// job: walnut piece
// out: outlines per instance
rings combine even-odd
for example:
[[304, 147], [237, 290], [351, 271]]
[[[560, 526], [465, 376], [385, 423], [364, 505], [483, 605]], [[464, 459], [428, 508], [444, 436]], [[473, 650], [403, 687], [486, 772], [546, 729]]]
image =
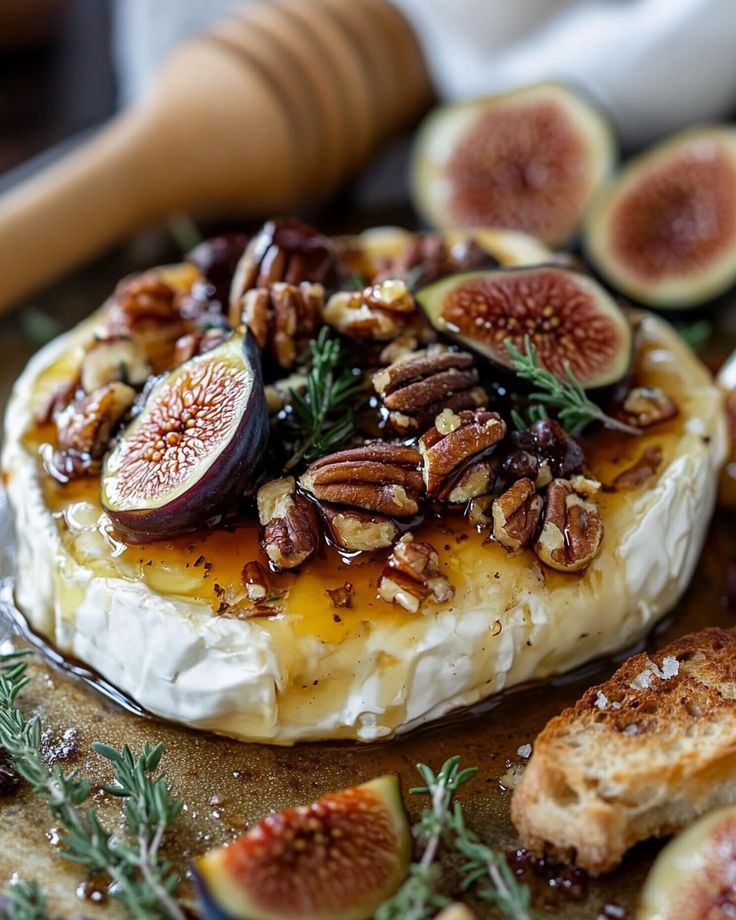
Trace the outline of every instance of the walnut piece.
[[644, 429], [674, 418], [678, 413], [677, 407], [673, 400], [659, 387], [635, 387], [630, 390], [625, 399], [618, 414], [619, 418], [624, 422], [635, 427]]
[[136, 391], [126, 384], [115, 381], [68, 405], [56, 418], [57, 436], [57, 448], [53, 454], [52, 463], [55, 474], [64, 481], [99, 470], [101, 459], [110, 445], [113, 435], [135, 402]]
[[505, 492], [494, 500], [492, 507], [493, 535], [496, 540], [509, 551], [516, 552], [533, 541], [536, 536], [544, 504], [542, 497], [536, 492], [534, 484], [530, 479], [522, 478], [513, 483]]
[[408, 446], [386, 443], [375, 443], [325, 456], [311, 464], [299, 480], [301, 487], [321, 502], [347, 506], [365, 511], [402, 519], [412, 518], [418, 513], [424, 489], [422, 476], [418, 469], [421, 457], [416, 450]]
[[399, 434], [406, 435], [425, 430], [444, 409], [459, 410], [476, 408], [486, 405], [488, 397], [484, 389], [478, 385], [479, 378], [474, 357], [468, 353], [435, 347], [400, 358], [373, 376], [373, 386], [388, 414], [389, 425]]
[[132, 338], [150, 361], [159, 361], [169, 353], [177, 339], [189, 331], [188, 325], [182, 317], [179, 308], [177, 292], [159, 276], [156, 271], [152, 270], [120, 282], [106, 308], [105, 326], [108, 336], [126, 336]]
[[136, 387], [143, 384], [152, 372], [151, 365], [141, 347], [130, 336], [112, 336], [101, 338], [94, 338], [86, 347], [82, 360], [80, 371], [81, 386], [89, 394], [114, 381], [121, 381]]
[[[505, 436], [506, 424], [497, 413], [484, 410], [465, 410], [458, 413], [443, 414], [436, 419], [438, 423], [420, 438], [419, 446], [423, 462], [423, 475], [427, 493], [430, 497], [439, 499], [448, 498], [470, 463], [478, 461], [488, 454]], [[482, 477], [477, 486], [482, 490], [473, 495], [466, 486], [465, 501], [489, 490]], [[493, 468], [488, 468], [488, 480]]]
[[319, 509], [326, 523], [333, 541], [341, 549], [352, 552], [377, 550], [391, 546], [399, 533], [397, 524], [389, 518], [352, 509], [320, 504]]
[[424, 601], [443, 603], [448, 601], [454, 596], [454, 588], [440, 572], [438, 552], [429, 542], [416, 542], [411, 534], [405, 534], [396, 544], [385, 565], [378, 585], [380, 597], [390, 603], [395, 603], [412, 613], [417, 612]]
[[260, 547], [276, 570], [295, 568], [311, 557], [320, 545], [321, 531], [316, 513], [309, 500], [297, 493], [294, 477], [285, 477], [265, 483], [257, 492], [258, 513], [261, 526]]
[[315, 336], [322, 324], [322, 309], [324, 302], [324, 289], [321, 284], [308, 282], [296, 284], [277, 282], [270, 286], [250, 289], [242, 298], [240, 312], [234, 321], [234, 325], [244, 324], [250, 329], [262, 351], [272, 357], [278, 366], [287, 370], [306, 357], [310, 342]]
[[445, 276], [471, 270], [498, 267], [500, 262], [487, 252], [470, 237], [449, 245], [441, 234], [428, 234], [415, 234], [397, 257], [386, 262], [379, 271], [375, 280], [381, 280], [387, 278], [404, 278], [413, 290], [417, 290], [424, 286]]
[[266, 602], [270, 594], [270, 580], [267, 572], [263, 565], [259, 562], [254, 560], [245, 564], [242, 573], [242, 579], [248, 599], [255, 604], [262, 604]]
[[339, 291], [330, 298], [324, 310], [324, 320], [341, 334], [352, 338], [379, 341], [389, 341], [406, 332], [418, 320], [418, 312], [413, 299], [404, 281], [390, 279], [370, 286], [359, 292]]
[[599, 552], [603, 537], [603, 527], [598, 507], [595, 502], [590, 501], [588, 497], [598, 484], [591, 483], [581, 476], [572, 481], [556, 479], [548, 485], [542, 531], [534, 547], [536, 553], [544, 563], [561, 572], [572, 572], [581, 571], [589, 565]]
[[334, 608], [343, 608], [347, 609], [352, 607], [353, 594], [354, 588], [350, 582], [345, 582], [342, 586], [333, 589], [327, 588], [326, 591]]

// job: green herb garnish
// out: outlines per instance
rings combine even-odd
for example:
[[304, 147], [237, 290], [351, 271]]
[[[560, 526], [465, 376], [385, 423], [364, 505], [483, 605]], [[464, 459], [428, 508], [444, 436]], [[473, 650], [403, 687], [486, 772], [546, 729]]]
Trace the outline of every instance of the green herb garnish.
[[[328, 326], [323, 327], [317, 337], [310, 344], [312, 363], [306, 379], [306, 387], [304, 395], [291, 389], [291, 412], [298, 427], [298, 435], [292, 446], [292, 454], [283, 469], [289, 471], [303, 461], [308, 462], [334, 451], [352, 437], [355, 431], [355, 407], [345, 407], [346, 403], [362, 390], [362, 382], [351, 370], [336, 372], [342, 356], [342, 349], [339, 340], [331, 336]], [[334, 420], [330, 417], [339, 409], [343, 409], [340, 417]]]
[[429, 796], [431, 805], [423, 810], [412, 831], [421, 851], [420, 858], [410, 866], [408, 877], [396, 894], [379, 908], [374, 920], [426, 920], [451, 903], [452, 899], [439, 891], [440, 876], [437, 861], [441, 845], [445, 845], [466, 858], [461, 870], [463, 891], [473, 889], [478, 897], [493, 902], [509, 920], [534, 920], [530, 907], [530, 891], [514, 875], [503, 856], [482, 843], [474, 832], [466, 827], [462, 807], [455, 799], [456, 792], [477, 774], [477, 768], [460, 769], [460, 758], [456, 756], [447, 760], [436, 775], [427, 765], [419, 764], [417, 768], [425, 782], [424, 786], [410, 789], [410, 794]]
[[[154, 777], [164, 752], [163, 746], [145, 747], [140, 757], [135, 757], [127, 746], [120, 752], [106, 745], [94, 744], [94, 749], [113, 765], [114, 783], [102, 791], [124, 800], [125, 829], [122, 836], [103, 828], [96, 809], [86, 805], [94, 785], [75, 770], [65, 773], [59, 765], [48, 766], [41, 755], [42, 724], [37, 715], [27, 719], [16, 705], [16, 699], [29, 680], [21, 653], [0, 654], [0, 744], [5, 750], [12, 767], [29, 785], [34, 795], [46, 804], [53, 819], [61, 828], [59, 855], [92, 873], [107, 876], [112, 883], [111, 892], [137, 920], [185, 920], [185, 916], [173, 897], [180, 880], [160, 854], [165, 833], [184, 805], [173, 799], [163, 776]], [[10, 893], [12, 920], [40, 920], [45, 914], [43, 896], [36, 884], [19, 881]]]
[[529, 395], [530, 405], [526, 417], [517, 411], [513, 413], [512, 419], [517, 427], [527, 427], [537, 419], [546, 417], [547, 408], [556, 410], [561, 424], [573, 435], [578, 434], [591, 423], [598, 422], [607, 428], [633, 435], [640, 435], [638, 430], [608, 415], [588, 397], [582, 385], [573, 372], [569, 362], [565, 361], [564, 368], [567, 380], [561, 379], [539, 366], [537, 351], [528, 334], [524, 339], [524, 353], [520, 352], [511, 340], [506, 340], [504, 344], [514, 362], [514, 370], [520, 378], [540, 388]]
[[46, 899], [39, 885], [36, 881], [28, 882], [16, 876], [11, 880], [9, 890], [6, 897], [7, 903], [3, 907], [2, 916], [8, 920], [47, 920]]

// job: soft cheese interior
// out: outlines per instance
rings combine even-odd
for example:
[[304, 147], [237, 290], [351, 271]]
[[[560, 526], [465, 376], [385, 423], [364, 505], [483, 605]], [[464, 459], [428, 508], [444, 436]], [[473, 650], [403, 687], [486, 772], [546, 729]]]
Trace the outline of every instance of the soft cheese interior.
[[[6, 418], [3, 471], [18, 534], [17, 602], [33, 629], [64, 652], [81, 660], [157, 715], [244, 739], [288, 744], [307, 739], [350, 738], [368, 741], [384, 738], [515, 685], [559, 673], [634, 642], [675, 604], [690, 578], [701, 549], [726, 448], [722, 400], [711, 379], [670, 327], [648, 315], [638, 331], [637, 377], [641, 385], [661, 386], [678, 402], [679, 417], [636, 438], [604, 437], [587, 452], [592, 472], [605, 484], [636, 463], [649, 445], [660, 447], [663, 459], [656, 476], [639, 487], [598, 495], [606, 536], [599, 556], [582, 575], [558, 574], [542, 566], [530, 551], [511, 556], [498, 544], [486, 542], [463, 520], [425, 525], [423, 532], [439, 551], [443, 572], [456, 589], [453, 601], [412, 614], [376, 598], [378, 568], [336, 557], [313, 560], [289, 583], [278, 615], [246, 618], [222, 604], [223, 593], [257, 551], [255, 526], [142, 546], [127, 546], [116, 539], [97, 499], [95, 484], [59, 486], [47, 478], [33, 433], [35, 413], [78, 358], [80, 345], [92, 332], [94, 319], [43, 349], [19, 378]], [[326, 591], [352, 583], [353, 607], [336, 609]]]

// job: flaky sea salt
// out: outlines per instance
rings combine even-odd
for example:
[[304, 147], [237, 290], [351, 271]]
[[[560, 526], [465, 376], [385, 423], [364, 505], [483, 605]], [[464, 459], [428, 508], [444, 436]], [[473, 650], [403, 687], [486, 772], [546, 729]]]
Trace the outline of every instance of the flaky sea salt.
[[598, 691], [596, 697], [595, 702], [595, 706], [600, 709], [605, 709], [608, 705], [609, 701], [606, 695], [603, 691]]
[[518, 756], [523, 759], [527, 759], [531, 756], [532, 750], [532, 745], [528, 743], [522, 745], [518, 747], [517, 752]]
[[673, 656], [667, 656], [663, 659], [662, 664], [661, 673], [662, 679], [668, 680], [676, 676], [679, 672], [679, 661]]

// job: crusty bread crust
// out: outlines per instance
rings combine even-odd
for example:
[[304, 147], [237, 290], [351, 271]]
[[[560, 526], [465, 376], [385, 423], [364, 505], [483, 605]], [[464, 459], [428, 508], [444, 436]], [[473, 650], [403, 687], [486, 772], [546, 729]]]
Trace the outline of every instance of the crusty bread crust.
[[537, 853], [574, 862], [595, 876], [613, 869], [632, 845], [649, 837], [670, 835], [713, 807], [736, 802], [736, 629], [710, 628], [678, 640], [653, 655], [639, 654], [626, 661], [607, 682], [588, 690], [576, 704], [549, 722], [536, 740], [533, 754], [512, 799], [512, 817], [525, 846]]

